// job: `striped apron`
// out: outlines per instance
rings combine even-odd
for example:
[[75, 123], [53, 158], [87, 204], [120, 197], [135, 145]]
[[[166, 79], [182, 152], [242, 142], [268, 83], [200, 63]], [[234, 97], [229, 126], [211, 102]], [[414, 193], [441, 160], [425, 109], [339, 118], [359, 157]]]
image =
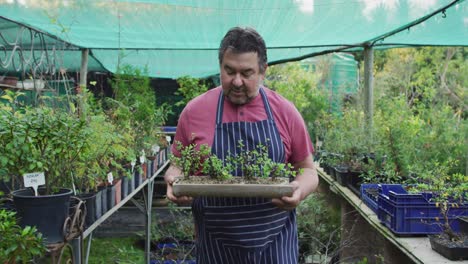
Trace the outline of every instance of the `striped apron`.
[[[198, 197], [194, 199], [192, 206], [194, 217], [197, 227], [197, 264], [295, 264], [298, 260], [298, 243], [295, 211], [285, 211], [278, 208], [271, 203], [271, 199], [257, 198]], [[284, 146], [274, 120], [266, 94], [261, 87], [260, 91], [268, 118], [269, 119], [256, 122], [242, 122], [222, 123], [224, 97], [222, 90], [218, 102], [216, 121], [216, 129], [212, 149], [212, 153], [223, 159], [230, 154], [235, 155], [239, 152], [238, 143], [241, 139], [246, 150], [252, 149], [260, 144], [268, 146], [269, 155], [272, 160], [279, 162], [285, 162]], [[242, 172], [238, 170], [236, 174], [241, 176]]]

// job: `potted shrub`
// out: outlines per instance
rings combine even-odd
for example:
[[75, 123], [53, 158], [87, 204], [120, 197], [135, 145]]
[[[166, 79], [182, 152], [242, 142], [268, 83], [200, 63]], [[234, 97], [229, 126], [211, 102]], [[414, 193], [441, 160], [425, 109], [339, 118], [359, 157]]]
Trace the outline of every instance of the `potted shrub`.
[[359, 195], [359, 186], [361, 182], [359, 177], [363, 170], [362, 165], [363, 153], [369, 151], [369, 142], [368, 135], [365, 131], [364, 112], [353, 109], [351, 104], [341, 116], [337, 115], [334, 116], [328, 131], [325, 136], [324, 143], [325, 148], [328, 152], [335, 153], [332, 157], [328, 158], [334, 169], [331, 173], [341, 185], [349, 187], [353, 192]]
[[[289, 183], [290, 177], [294, 177], [296, 173], [290, 164], [276, 163], [268, 158], [268, 152], [265, 146], [259, 146], [252, 150], [243, 149], [242, 141], [238, 143], [243, 150], [236, 156], [229, 156], [224, 162], [210, 153], [210, 148], [206, 145], [202, 145], [198, 147], [193, 144], [186, 146], [182, 146], [179, 142], [175, 142], [182, 157], [171, 156], [172, 162], [182, 169], [183, 177], [178, 178], [173, 185], [174, 195], [201, 196], [254, 197], [260, 197], [271, 198], [291, 195], [293, 192], [293, 188]], [[242, 177], [234, 176], [236, 169], [244, 172]], [[194, 176], [201, 174], [208, 176]]]
[[[87, 207], [94, 203], [95, 211], [95, 218], [99, 218], [102, 214], [106, 212], [108, 203], [116, 202], [121, 199], [123, 194], [118, 197], [116, 195], [107, 197], [108, 188], [112, 193], [112, 186], [116, 183], [119, 185], [125, 182], [126, 186], [121, 186], [125, 191], [129, 186], [129, 179], [133, 176], [130, 172], [130, 162], [135, 159], [134, 146], [135, 136], [128, 122], [122, 120], [116, 116], [112, 119], [114, 112], [108, 110], [107, 114], [102, 110], [101, 101], [96, 100], [88, 90], [82, 90], [83, 104], [87, 110], [82, 117], [86, 122], [86, 127], [88, 135], [87, 139], [87, 147], [82, 155], [82, 161], [77, 169], [77, 173], [78, 177], [75, 178], [75, 185], [79, 193], [78, 196], [85, 196], [96, 194], [95, 199], [86, 204]], [[109, 183], [110, 172], [112, 174], [112, 178]]]
[[0, 128], [1, 133], [2, 157], [3, 177], [9, 177], [13, 182], [16, 178], [19, 182], [25, 173], [44, 172], [45, 187], [39, 189], [39, 195], [35, 196], [34, 190], [28, 189], [21, 189], [12, 192], [13, 200], [22, 226], [35, 226], [44, 236], [44, 241], [51, 243], [63, 241], [63, 226], [69, 210], [69, 200], [73, 190], [65, 187], [72, 186], [74, 169], [79, 162], [82, 153], [86, 146], [86, 140], [85, 123], [74, 115], [75, 114], [40, 106], [33, 108], [28, 107], [20, 109], [13, 108], [14, 100], [10, 100], [11, 106], [3, 105], [1, 115], [2, 124]]
[[112, 98], [106, 98], [104, 101], [104, 107], [110, 119], [118, 128], [130, 131], [134, 136], [134, 141], [131, 147], [137, 156], [134, 157], [142, 168], [142, 175], [144, 179], [148, 176], [147, 173], [151, 173], [151, 169], [145, 157], [149, 157], [151, 162], [154, 158], [154, 146], [157, 145], [160, 137], [160, 126], [163, 126], [172, 110], [168, 104], [156, 105], [156, 95], [153, 87], [151, 87], [147, 69], [140, 69], [126, 64], [119, 67], [111, 83], [114, 93]]
[[[437, 222], [427, 224], [436, 224], [441, 226], [442, 233], [429, 236], [432, 249], [436, 251], [440, 254], [449, 259], [454, 260], [468, 259], [468, 237], [466, 233], [459, 232], [455, 229], [459, 227], [458, 221], [460, 216], [468, 216], [468, 184], [468, 176], [460, 173], [450, 173], [450, 169], [457, 162], [449, 160], [447, 163], [441, 164], [434, 162], [433, 168], [429, 173], [420, 175], [421, 182], [414, 187], [417, 191], [431, 192], [433, 195], [431, 199], [439, 210], [441, 218], [436, 218]], [[464, 212], [459, 215], [451, 211], [460, 208], [465, 208]]]

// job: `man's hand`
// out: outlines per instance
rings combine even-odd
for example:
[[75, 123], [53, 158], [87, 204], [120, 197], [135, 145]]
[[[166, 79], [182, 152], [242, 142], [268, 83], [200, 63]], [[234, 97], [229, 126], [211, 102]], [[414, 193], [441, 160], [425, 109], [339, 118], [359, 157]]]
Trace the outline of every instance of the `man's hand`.
[[182, 171], [177, 167], [173, 165], [171, 165], [167, 170], [164, 177], [165, 181], [167, 185], [166, 197], [171, 201], [179, 205], [190, 205], [192, 201], [192, 197], [184, 196], [179, 196], [179, 197], [174, 195], [172, 186], [176, 178], [176, 176], [178, 176], [182, 175]]
[[302, 191], [299, 187], [299, 183], [296, 181], [294, 181], [289, 184], [292, 185], [294, 190], [292, 196], [284, 196], [280, 198], [273, 198], [272, 201], [273, 204], [280, 208], [288, 211], [292, 210], [298, 206], [302, 200], [302, 195], [303, 197]]
[[302, 169], [301, 174], [298, 174], [294, 180], [290, 184], [295, 188], [291, 197], [284, 196], [284, 197], [272, 199], [272, 203], [282, 209], [287, 210], [292, 210], [298, 206], [302, 200], [304, 200], [308, 195], [316, 190], [318, 185], [318, 177], [316, 169], [313, 160], [312, 155], [310, 155], [302, 161], [296, 163], [292, 166], [297, 170]]

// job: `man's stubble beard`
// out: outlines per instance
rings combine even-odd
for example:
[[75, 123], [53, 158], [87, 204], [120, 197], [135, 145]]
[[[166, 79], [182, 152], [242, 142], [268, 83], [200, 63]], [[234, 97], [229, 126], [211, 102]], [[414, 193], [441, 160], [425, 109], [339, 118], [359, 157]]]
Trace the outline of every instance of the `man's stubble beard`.
[[[242, 105], [246, 104], [250, 102], [258, 95], [259, 91], [259, 89], [258, 88], [257, 93], [251, 96], [248, 95], [247, 90], [247, 89], [243, 87], [237, 88], [239, 87], [230, 87], [230, 88], [225, 96], [231, 103], [238, 105]], [[231, 92], [235, 90], [236, 91], [241, 90], [245, 96], [245, 100], [242, 100], [242, 102], [237, 101], [233, 101], [232, 97], [231, 99], [230, 96]]]

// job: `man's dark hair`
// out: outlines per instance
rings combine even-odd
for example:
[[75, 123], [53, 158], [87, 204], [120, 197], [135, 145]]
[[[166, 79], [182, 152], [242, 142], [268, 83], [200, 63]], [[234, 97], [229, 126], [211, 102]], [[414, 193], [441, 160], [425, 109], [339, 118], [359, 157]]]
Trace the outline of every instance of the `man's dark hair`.
[[256, 52], [258, 57], [259, 69], [261, 73], [265, 73], [265, 66], [267, 63], [267, 55], [265, 42], [258, 32], [254, 28], [245, 27], [247, 28], [235, 27], [229, 30], [224, 37], [221, 42], [218, 55], [220, 64], [222, 63], [223, 57], [227, 49], [231, 49], [234, 53]]

